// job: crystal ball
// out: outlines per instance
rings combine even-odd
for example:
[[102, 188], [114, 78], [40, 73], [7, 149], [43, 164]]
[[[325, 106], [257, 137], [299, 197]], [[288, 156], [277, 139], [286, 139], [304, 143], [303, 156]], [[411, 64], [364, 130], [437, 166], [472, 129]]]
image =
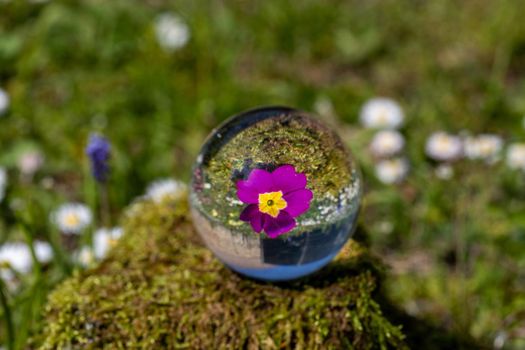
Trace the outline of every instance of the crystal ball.
[[205, 141], [194, 165], [190, 190], [191, 211], [195, 226], [207, 247], [227, 266], [241, 274], [258, 280], [279, 281], [295, 279], [312, 273], [330, 262], [344, 245], [355, 229], [362, 191], [362, 183], [357, 164], [336, 133], [305, 112], [285, 107], [268, 107], [248, 111], [230, 118], [212, 132]]

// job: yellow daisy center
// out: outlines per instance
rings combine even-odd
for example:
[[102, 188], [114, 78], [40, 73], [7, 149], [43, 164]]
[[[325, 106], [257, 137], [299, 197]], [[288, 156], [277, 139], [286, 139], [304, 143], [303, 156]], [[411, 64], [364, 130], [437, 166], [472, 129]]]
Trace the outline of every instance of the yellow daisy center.
[[94, 257], [91, 251], [83, 251], [80, 255], [80, 261], [84, 264], [88, 265], [92, 263], [94, 261]]
[[275, 218], [279, 215], [279, 211], [287, 207], [287, 202], [283, 199], [283, 195], [282, 191], [275, 191], [277, 192], [260, 193], [258, 199], [259, 202], [258, 207], [260, 212], [267, 214]]
[[118, 242], [118, 239], [113, 238], [109, 238], [108, 241], [109, 246], [111, 247], [115, 247]]
[[388, 124], [388, 110], [385, 108], [380, 108], [377, 115], [377, 123], [380, 125], [384, 125]]
[[76, 226], [79, 224], [80, 220], [78, 216], [74, 214], [68, 214], [65, 218], [64, 220], [66, 225], [69, 226]]

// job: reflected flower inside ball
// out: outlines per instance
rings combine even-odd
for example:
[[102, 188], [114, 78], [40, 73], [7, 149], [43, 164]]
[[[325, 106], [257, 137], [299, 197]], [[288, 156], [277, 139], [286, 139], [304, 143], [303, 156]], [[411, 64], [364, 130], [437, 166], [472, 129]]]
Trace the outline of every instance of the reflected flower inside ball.
[[305, 175], [301, 173], [297, 173], [292, 165], [284, 165], [279, 167], [270, 173], [262, 169], [254, 169], [250, 174], [247, 180], [241, 180], [237, 182], [237, 195], [240, 200], [249, 205], [241, 212], [240, 219], [250, 223], [254, 231], [260, 233], [263, 229], [270, 238], [274, 238], [293, 229], [296, 225], [295, 218], [308, 211], [313, 194], [310, 190], [306, 188], [307, 180]]

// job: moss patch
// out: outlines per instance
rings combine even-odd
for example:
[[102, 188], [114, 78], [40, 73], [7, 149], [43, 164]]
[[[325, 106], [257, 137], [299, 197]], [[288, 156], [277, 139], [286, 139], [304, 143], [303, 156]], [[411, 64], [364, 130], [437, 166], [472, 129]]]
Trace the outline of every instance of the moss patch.
[[335, 195], [343, 187], [349, 183], [351, 174], [349, 170], [351, 166], [348, 156], [338, 136], [326, 128], [322, 127], [320, 123], [308, 117], [296, 114], [292, 115], [282, 115], [261, 121], [242, 131], [225, 144], [210, 161], [206, 171], [207, 177], [212, 185], [217, 185], [216, 190], [223, 190], [234, 185], [232, 178], [239, 177], [244, 177], [243, 170], [247, 165], [251, 168], [267, 168], [271, 169], [283, 164], [293, 164], [297, 171], [306, 174], [308, 181], [308, 187], [318, 195], [323, 195], [328, 192]]
[[46, 349], [78, 348], [97, 349], [175, 349], [180, 348], [203, 349], [329, 349], [354, 348], [359, 349], [404, 348], [403, 336], [400, 330], [383, 316], [379, 305], [374, 298], [379, 274], [378, 264], [370, 257], [366, 248], [351, 240], [335, 261], [312, 278], [285, 284], [262, 283], [243, 278], [226, 268], [205, 248], [201, 246], [187, 214], [185, 203], [166, 203], [161, 205], [145, 202], [136, 204], [135, 213], [125, 221], [125, 235], [106, 260], [95, 269], [80, 273], [67, 280], [49, 297], [44, 330], [33, 338], [34, 345]]

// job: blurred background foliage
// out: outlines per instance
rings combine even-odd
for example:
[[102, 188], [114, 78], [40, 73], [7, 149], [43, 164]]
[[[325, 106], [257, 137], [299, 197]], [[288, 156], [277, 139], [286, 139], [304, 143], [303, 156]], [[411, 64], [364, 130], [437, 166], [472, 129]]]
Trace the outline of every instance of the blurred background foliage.
[[[512, 0], [490, 1], [375, 1], [310, 0], [296, 1], [145, 1], [118, 0], [0, 1], [0, 86], [8, 92], [11, 100], [9, 111], [0, 119], [0, 165], [8, 169], [9, 179], [6, 197], [0, 204], [0, 240], [22, 239], [25, 235], [51, 241], [49, 214], [62, 201], [83, 201], [97, 211], [97, 195], [84, 151], [89, 133], [100, 132], [112, 142], [109, 200], [113, 219], [155, 178], [173, 176], [188, 181], [191, 166], [207, 133], [230, 115], [256, 106], [282, 104], [314, 112], [338, 129], [362, 166], [367, 187], [361, 221], [369, 231], [373, 249], [392, 267], [385, 287], [389, 296], [410, 314], [427, 319], [451, 331], [469, 335], [488, 346], [514, 348], [525, 347], [525, 175], [496, 164], [462, 161], [454, 165], [454, 178], [444, 181], [434, 177], [434, 165], [424, 154], [426, 137], [438, 130], [475, 133], [492, 132], [502, 136], [506, 142], [524, 141], [525, 87], [525, 2]], [[399, 185], [383, 185], [374, 176], [372, 159], [367, 149], [372, 133], [358, 126], [361, 105], [373, 96], [388, 96], [400, 102], [407, 116], [403, 129], [412, 173]], [[45, 277], [28, 276], [17, 295], [7, 295], [18, 336], [16, 345], [21, 348], [30, 329], [38, 322], [47, 291], [70, 272], [53, 263], [44, 269]], [[187, 44], [176, 50], [163, 50], [156, 38], [155, 21], [159, 13], [176, 13], [187, 25], [191, 34]], [[16, 162], [24, 149], [37, 149], [46, 157], [43, 166], [30, 181], [23, 181]]]

